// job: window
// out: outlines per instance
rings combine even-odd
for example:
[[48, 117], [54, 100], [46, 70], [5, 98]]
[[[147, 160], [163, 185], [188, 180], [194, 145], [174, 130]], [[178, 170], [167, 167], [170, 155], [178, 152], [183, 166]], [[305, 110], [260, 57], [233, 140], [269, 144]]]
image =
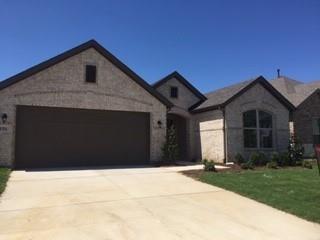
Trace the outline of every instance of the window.
[[314, 144], [320, 144], [320, 118], [313, 118], [313, 134]]
[[172, 98], [178, 98], [178, 88], [176, 87], [171, 87], [170, 92], [171, 99]]
[[244, 148], [273, 148], [272, 119], [272, 115], [266, 112], [257, 110], [251, 110], [243, 113], [243, 123], [244, 131], [243, 129], [244, 139]]
[[96, 66], [94, 65], [86, 65], [86, 77], [85, 75], [86, 79], [85, 78], [86, 82], [91, 83], [96, 83]]

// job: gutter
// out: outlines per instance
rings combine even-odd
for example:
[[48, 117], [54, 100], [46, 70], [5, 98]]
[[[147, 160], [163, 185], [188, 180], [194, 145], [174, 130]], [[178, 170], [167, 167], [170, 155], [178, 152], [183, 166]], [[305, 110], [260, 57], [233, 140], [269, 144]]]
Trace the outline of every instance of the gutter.
[[224, 157], [223, 161], [226, 165], [227, 161], [227, 143], [226, 128], [225, 110], [224, 106], [223, 108], [219, 109], [222, 111], [223, 119], [223, 134], [224, 150]]

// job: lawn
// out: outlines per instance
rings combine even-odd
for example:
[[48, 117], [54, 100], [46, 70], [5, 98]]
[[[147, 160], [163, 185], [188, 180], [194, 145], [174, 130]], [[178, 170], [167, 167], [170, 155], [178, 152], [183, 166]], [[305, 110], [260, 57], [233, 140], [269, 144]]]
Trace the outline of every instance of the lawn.
[[198, 177], [201, 181], [229, 190], [279, 209], [293, 214], [308, 220], [320, 223], [320, 178], [317, 167], [315, 165], [312, 170], [301, 168], [289, 168], [272, 170], [270, 169], [252, 170], [237, 172], [222, 172], [218, 173], [208, 172], [202, 172]]
[[6, 185], [6, 184], [10, 174], [10, 170], [6, 168], [0, 168], [0, 196], [1, 194], [5, 189]]

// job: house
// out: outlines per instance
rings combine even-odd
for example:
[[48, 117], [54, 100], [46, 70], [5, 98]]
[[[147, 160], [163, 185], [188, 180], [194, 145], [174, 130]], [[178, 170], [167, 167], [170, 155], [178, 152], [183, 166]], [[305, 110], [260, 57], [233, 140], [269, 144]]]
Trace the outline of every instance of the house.
[[94, 40], [91, 40], [5, 80], [0, 83], [0, 114], [2, 121], [0, 128], [0, 164], [17, 168], [33, 168], [114, 165], [129, 165], [144, 164], [161, 159], [161, 146], [165, 140], [166, 132], [165, 126], [167, 109], [171, 107], [171, 103], [129, 68]]
[[291, 131], [304, 146], [306, 156], [314, 156], [314, 149], [313, 147], [315, 143], [320, 143], [320, 81], [316, 81], [309, 83], [305, 83], [295, 80], [289, 78], [285, 76], [280, 76], [276, 79], [269, 82], [288, 99], [295, 107], [295, 111], [293, 112], [291, 117], [292, 127]]
[[184, 78], [179, 73], [175, 72], [154, 84], [155, 89], [171, 101], [174, 106], [170, 108], [167, 116], [169, 125], [173, 122], [176, 126], [178, 134], [178, 141], [180, 146], [187, 146], [181, 148], [183, 158], [194, 160], [207, 158], [221, 163], [233, 161], [236, 154], [240, 153], [244, 156], [248, 156], [255, 151], [263, 151], [268, 154], [277, 151], [287, 151], [289, 135], [289, 119], [290, 113], [295, 107], [265, 79], [261, 76], [203, 95], [198, 91]]
[[188, 161], [206, 158], [222, 163], [232, 161], [237, 153], [248, 156], [255, 151], [263, 151], [268, 154], [277, 151], [286, 151], [289, 137], [289, 122], [295, 107], [280, 90], [261, 76], [206, 94], [203, 94], [178, 72], [173, 72], [151, 86], [127, 66], [94, 40], [91, 40], [5, 80], [0, 83], [0, 164], [17, 168], [33, 168], [126, 165], [146, 164], [160, 161], [162, 157], [161, 149], [165, 141], [167, 127], [175, 126], [179, 148], [179, 159]]

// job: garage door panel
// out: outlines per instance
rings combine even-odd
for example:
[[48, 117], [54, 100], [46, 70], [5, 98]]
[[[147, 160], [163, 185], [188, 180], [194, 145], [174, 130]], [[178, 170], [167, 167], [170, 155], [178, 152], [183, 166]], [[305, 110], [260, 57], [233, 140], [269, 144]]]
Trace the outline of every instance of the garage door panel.
[[31, 167], [60, 167], [83, 166], [143, 164], [147, 163], [149, 158], [149, 128], [150, 118], [148, 113], [91, 110], [58, 108], [36, 107], [18, 106], [17, 111], [16, 162], [16, 167], [20, 168]]

